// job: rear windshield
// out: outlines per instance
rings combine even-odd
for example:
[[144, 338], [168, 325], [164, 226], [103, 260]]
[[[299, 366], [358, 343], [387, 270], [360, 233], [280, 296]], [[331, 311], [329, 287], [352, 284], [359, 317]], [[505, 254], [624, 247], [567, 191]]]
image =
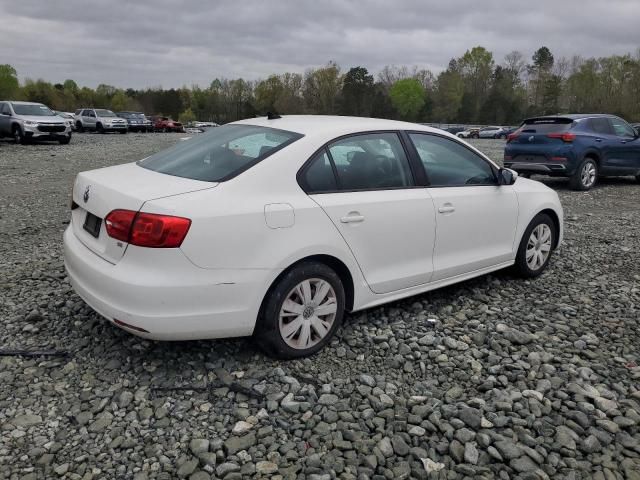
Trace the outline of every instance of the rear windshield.
[[264, 127], [247, 125], [224, 125], [184, 142], [180, 142], [173, 147], [157, 153], [137, 163], [142, 167], [162, 173], [197, 180], [216, 182], [230, 179], [303, 136], [297, 133]]
[[562, 133], [567, 131], [573, 126], [573, 120], [568, 118], [539, 118], [537, 119], [526, 119], [520, 129], [520, 131], [524, 133], [539, 133], [543, 134], [552, 133]]

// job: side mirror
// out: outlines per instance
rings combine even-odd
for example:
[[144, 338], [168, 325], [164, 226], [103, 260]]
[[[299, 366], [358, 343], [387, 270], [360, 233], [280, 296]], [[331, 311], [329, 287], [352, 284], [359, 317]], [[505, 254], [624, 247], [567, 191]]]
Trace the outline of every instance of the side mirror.
[[512, 185], [515, 183], [518, 176], [517, 172], [510, 169], [505, 168], [501, 168], [498, 173], [498, 179], [500, 185]]

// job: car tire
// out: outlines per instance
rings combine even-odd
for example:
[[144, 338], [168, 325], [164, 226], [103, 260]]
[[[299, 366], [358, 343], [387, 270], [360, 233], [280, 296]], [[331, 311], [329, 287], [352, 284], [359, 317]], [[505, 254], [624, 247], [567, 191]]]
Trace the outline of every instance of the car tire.
[[105, 134], [106, 133], [104, 128], [102, 124], [101, 123], [97, 123], [96, 126], [96, 131], [101, 134]]
[[12, 130], [12, 137], [14, 141], [15, 144], [26, 144], [27, 140], [23, 132], [21, 127], [18, 125], [13, 125]]
[[573, 190], [582, 191], [586, 191], [594, 187], [597, 182], [599, 170], [596, 160], [590, 157], [585, 157], [570, 179], [570, 188]]
[[70, 132], [68, 135], [58, 140], [60, 145], [66, 145], [70, 143], [72, 135]]
[[555, 224], [549, 215], [542, 213], [536, 216], [530, 223], [525, 231], [520, 243], [517, 253], [514, 268], [519, 275], [526, 278], [533, 278], [539, 276], [547, 267], [551, 258], [557, 239], [558, 233]]
[[638, 183], [640, 183], [640, 174], [637, 174], [635, 178]]
[[84, 132], [84, 128], [81, 122], [76, 122], [76, 128], [77, 132], [82, 133]]
[[[336, 272], [326, 265], [318, 262], [302, 262], [289, 270], [280, 277], [265, 296], [254, 334], [254, 338], [259, 346], [270, 356], [283, 359], [301, 358], [314, 354], [328, 343], [342, 322], [345, 306], [345, 296], [343, 284]], [[318, 315], [316, 301], [329, 313]], [[317, 300], [313, 297], [319, 293], [323, 297]], [[290, 308], [285, 307], [286, 301]]]
[[127, 134], [127, 130], [122, 130], [124, 131], [120, 131], [120, 134]]

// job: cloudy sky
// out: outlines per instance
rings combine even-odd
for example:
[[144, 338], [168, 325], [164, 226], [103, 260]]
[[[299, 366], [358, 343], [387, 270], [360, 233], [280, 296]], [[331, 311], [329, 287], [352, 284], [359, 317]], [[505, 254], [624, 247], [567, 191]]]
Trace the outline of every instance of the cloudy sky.
[[216, 77], [255, 79], [286, 71], [298, 72], [334, 60], [344, 68], [361, 65], [376, 73], [386, 64], [413, 65], [438, 72], [446, 66], [450, 58], [459, 56], [474, 45], [481, 45], [492, 51], [498, 62], [511, 50], [521, 50], [527, 58], [541, 45], [547, 45], [556, 56], [601, 56], [636, 52], [640, 46], [640, 0], [540, 0], [522, 3], [505, 0], [139, 0], [132, 1], [55, 0], [0, 0], [0, 63], [13, 64], [21, 78], [42, 78], [56, 83], [72, 77], [81, 85], [94, 87], [100, 83], [137, 88], [153, 86], [174, 87], [194, 84], [207, 85]]

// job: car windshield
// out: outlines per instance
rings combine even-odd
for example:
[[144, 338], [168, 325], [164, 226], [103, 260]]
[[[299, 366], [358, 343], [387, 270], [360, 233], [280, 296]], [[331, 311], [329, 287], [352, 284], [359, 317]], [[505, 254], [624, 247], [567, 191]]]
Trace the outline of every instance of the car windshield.
[[297, 133], [265, 127], [246, 125], [227, 125], [212, 130], [207, 133], [155, 154], [139, 162], [138, 165], [157, 172], [197, 180], [216, 182], [230, 179], [303, 136]]
[[54, 116], [54, 112], [44, 105], [40, 104], [20, 104], [12, 103], [13, 109], [17, 115], [40, 116]]
[[98, 116], [101, 117], [116, 117], [116, 116], [112, 111], [104, 109], [96, 109], [95, 111]]

